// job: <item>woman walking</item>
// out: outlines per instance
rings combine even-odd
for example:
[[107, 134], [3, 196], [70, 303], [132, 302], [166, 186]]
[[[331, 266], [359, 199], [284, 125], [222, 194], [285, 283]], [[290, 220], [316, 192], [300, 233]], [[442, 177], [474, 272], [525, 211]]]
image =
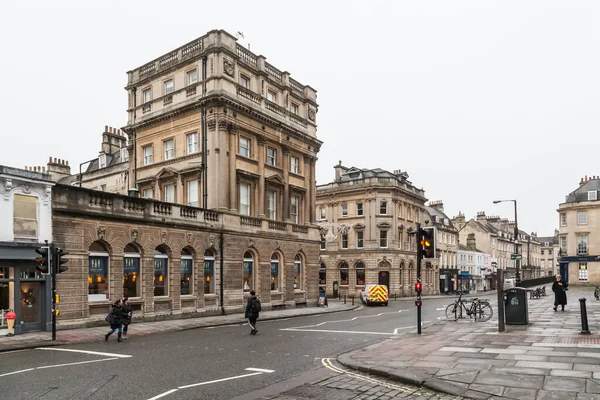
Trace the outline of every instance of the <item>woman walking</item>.
[[554, 308], [553, 308], [556, 313], [557, 308], [560, 304], [562, 307], [562, 311], [564, 311], [564, 308], [567, 303], [566, 291], [569, 285], [562, 279], [561, 275], [557, 274], [555, 282], [553, 283], [552, 290], [555, 295]]
[[121, 338], [122, 336], [123, 311], [122, 307], [121, 300], [118, 300], [113, 303], [111, 311], [107, 319], [109, 321], [111, 329], [105, 336], [105, 341], [107, 342], [110, 335], [114, 333], [118, 329], [118, 342], [122, 342]]
[[123, 323], [123, 339], [128, 339], [128, 327], [130, 323], [131, 325], [132, 319], [132, 309], [129, 298], [128, 297], [124, 297], [122, 301]]

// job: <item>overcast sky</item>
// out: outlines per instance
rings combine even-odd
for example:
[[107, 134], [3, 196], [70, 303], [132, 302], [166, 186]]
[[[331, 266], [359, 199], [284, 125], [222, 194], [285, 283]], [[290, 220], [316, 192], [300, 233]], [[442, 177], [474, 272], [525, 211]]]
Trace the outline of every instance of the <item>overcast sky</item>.
[[4, 145], [0, 149], [0, 164], [20, 167], [45, 164], [49, 156], [69, 160], [75, 173], [79, 164], [98, 155], [103, 125], [120, 127], [126, 125], [126, 72], [214, 29], [243, 32], [252, 52], [266, 56], [269, 62], [319, 91], [318, 136], [324, 143], [319, 154], [317, 184], [323, 184], [333, 179], [333, 166], [340, 160], [347, 166], [407, 171], [414, 185], [425, 188], [428, 200], [443, 200], [450, 218], [461, 211], [471, 218], [479, 211], [513, 219], [511, 204], [492, 205], [493, 199], [518, 199], [520, 229], [542, 235], [552, 234], [558, 220], [556, 209], [584, 175], [600, 175], [599, 151], [600, 73], [600, 1], [507, 1], [421, 1], [245, 1], [6, 1], [2, 6], [3, 21], [0, 27], [1, 75], [4, 79], [0, 107], [0, 130]]

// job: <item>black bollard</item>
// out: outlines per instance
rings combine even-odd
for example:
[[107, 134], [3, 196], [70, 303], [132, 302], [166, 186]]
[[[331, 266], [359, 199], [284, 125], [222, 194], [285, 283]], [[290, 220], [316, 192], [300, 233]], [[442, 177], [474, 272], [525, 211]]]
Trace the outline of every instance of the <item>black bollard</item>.
[[344, 295], [344, 304], [346, 304], [346, 295]]
[[352, 296], [352, 305], [356, 305], [354, 303], [354, 296]]
[[580, 301], [581, 321], [582, 325], [581, 334], [590, 334], [587, 315], [586, 304], [586, 298], [580, 298], [579, 301]]
[[394, 294], [394, 300], [397, 300], [397, 295], [395, 291]]

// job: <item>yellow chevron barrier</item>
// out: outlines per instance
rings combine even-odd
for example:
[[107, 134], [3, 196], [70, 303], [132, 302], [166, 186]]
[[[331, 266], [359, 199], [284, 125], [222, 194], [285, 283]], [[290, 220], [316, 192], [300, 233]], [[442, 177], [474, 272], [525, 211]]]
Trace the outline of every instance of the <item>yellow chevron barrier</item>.
[[381, 286], [375, 286], [371, 287], [368, 293], [368, 297], [369, 301], [385, 302], [388, 301], [388, 293], [386, 288], [387, 287], [379, 285]]

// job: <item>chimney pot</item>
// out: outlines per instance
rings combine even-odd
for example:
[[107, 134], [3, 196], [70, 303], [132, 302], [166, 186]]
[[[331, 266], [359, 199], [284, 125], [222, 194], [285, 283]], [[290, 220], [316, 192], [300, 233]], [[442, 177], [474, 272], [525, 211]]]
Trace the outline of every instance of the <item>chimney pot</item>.
[[52, 157], [50, 155], [49, 159], [49, 163], [53, 162], [52, 161]]
[[106, 124], [105, 127], [104, 131], [107, 132], [108, 132], [108, 127]]
[[69, 166], [69, 162], [68, 159], [66, 162], [66, 166]]

